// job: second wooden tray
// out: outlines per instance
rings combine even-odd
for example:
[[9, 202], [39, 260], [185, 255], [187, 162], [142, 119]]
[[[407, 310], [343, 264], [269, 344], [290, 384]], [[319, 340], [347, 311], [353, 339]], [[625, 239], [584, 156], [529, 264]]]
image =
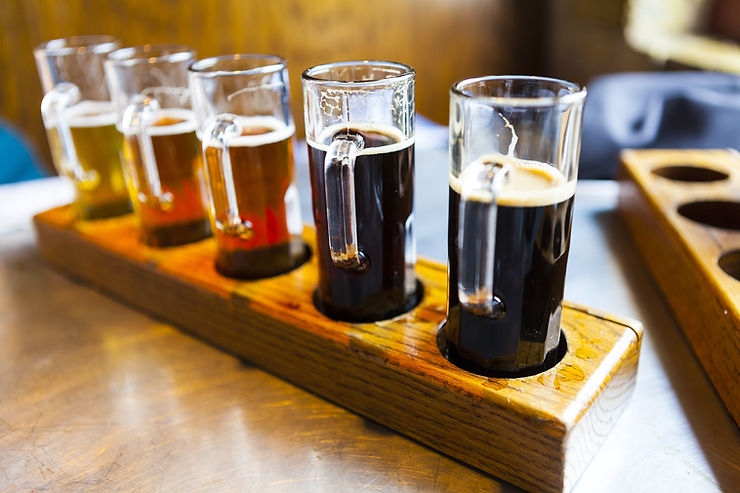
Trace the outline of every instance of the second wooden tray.
[[[556, 492], [571, 489], [618, 418], [634, 388], [642, 330], [639, 323], [567, 303], [564, 308], [562, 329], [569, 345], [566, 355], [556, 366], [535, 376], [515, 379], [485, 378], [460, 370], [441, 356], [436, 344], [437, 330], [445, 316], [446, 266], [421, 260], [416, 271], [425, 288], [425, 297], [417, 308], [393, 319], [367, 325], [333, 322], [318, 312], [311, 301], [318, 274], [314, 260], [285, 275], [253, 282], [241, 282], [219, 276], [214, 269], [215, 242], [208, 240], [181, 247], [157, 250], [140, 245], [132, 216], [92, 222], [76, 222], [69, 206], [42, 213], [35, 218], [40, 252], [49, 262], [230, 352], [243, 357], [277, 375], [468, 464], [530, 490]], [[306, 230], [306, 242], [313, 245], [312, 230]]]
[[695, 353], [736, 423], [740, 426], [740, 156], [736, 151], [714, 150], [641, 150], [623, 152], [619, 204], [620, 211], [646, 263], [662, 290]]

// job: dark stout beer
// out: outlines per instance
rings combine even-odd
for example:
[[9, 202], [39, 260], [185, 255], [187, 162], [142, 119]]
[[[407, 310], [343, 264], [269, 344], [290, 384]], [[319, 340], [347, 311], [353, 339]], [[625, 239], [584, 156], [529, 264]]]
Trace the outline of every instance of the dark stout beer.
[[[317, 143], [309, 141], [309, 156], [314, 213], [317, 235], [317, 253], [319, 268], [319, 285], [317, 295], [317, 305], [322, 312], [333, 318], [351, 321], [368, 321], [392, 317], [410, 309], [419, 301], [414, 271], [415, 249], [412, 226], [414, 158], [413, 139], [405, 138], [396, 128], [377, 125], [346, 128], [329, 127]], [[357, 225], [358, 249], [364, 256], [363, 266], [356, 269], [339, 268], [332, 262], [328, 241], [324, 167], [324, 160], [331, 140], [338, 132], [353, 132], [361, 135], [364, 141], [364, 148], [357, 156], [354, 169], [355, 206]]]
[[210, 225], [207, 209], [206, 193], [204, 187], [201, 148], [195, 133], [196, 123], [191, 111], [182, 109], [169, 109], [161, 111], [147, 130], [151, 138], [161, 192], [160, 197], [155, 197], [144, 166], [142, 152], [136, 135], [125, 135], [125, 154], [134, 183], [132, 197], [140, 224], [142, 239], [146, 244], [159, 247], [178, 245], [199, 240], [210, 235]]
[[217, 270], [227, 276], [241, 278], [256, 278], [280, 274], [292, 269], [304, 261], [306, 257], [306, 248], [299, 236], [302, 229], [297, 191], [293, 182], [294, 171], [292, 141], [294, 127], [270, 117], [244, 117], [240, 121], [242, 129], [241, 136], [230, 139], [228, 143], [234, 190], [240, 220], [250, 228], [240, 234], [228, 230], [228, 215], [229, 207], [222, 163], [223, 147], [206, 147], [206, 163], [211, 190], [214, 215], [216, 223], [215, 235], [218, 245], [216, 264]]
[[[501, 376], [515, 376], [529, 373], [557, 358], [560, 334], [561, 308], [569, 244], [574, 191], [574, 182], [567, 183], [557, 169], [542, 163], [511, 161], [510, 179], [498, 195], [494, 272], [494, 294], [503, 301], [503, 313], [492, 316], [479, 314], [461, 305], [458, 293], [458, 232], [461, 183], [458, 178], [450, 176], [448, 247], [448, 319], [444, 328], [449, 359], [470, 371]], [[484, 204], [470, 199], [466, 206], [473, 217]], [[462, 252], [463, 262], [474, 262], [473, 245]]]

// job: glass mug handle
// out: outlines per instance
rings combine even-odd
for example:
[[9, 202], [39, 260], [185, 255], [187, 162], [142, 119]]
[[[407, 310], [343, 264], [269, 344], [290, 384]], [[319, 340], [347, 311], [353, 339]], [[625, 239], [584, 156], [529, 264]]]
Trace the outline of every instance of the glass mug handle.
[[[172, 194], [162, 192], [162, 188], [158, 170], [151, 136], [147, 130], [154, 115], [160, 108], [158, 101], [149, 97], [140, 94], [133, 97], [124, 111], [122, 119], [122, 127], [125, 135], [134, 135], [138, 142], [145, 179], [149, 193], [143, 193], [143, 202], [165, 209], [166, 204], [171, 204], [173, 200]], [[131, 173], [134, 180], [138, 179], [136, 171]]]
[[479, 315], [498, 318], [502, 316], [505, 309], [503, 301], [495, 296], [494, 287], [495, 244], [497, 213], [497, 195], [508, 180], [510, 164], [478, 160], [465, 167], [461, 177], [461, 186], [458, 233], [458, 294], [460, 302], [467, 310]]
[[367, 261], [358, 248], [354, 185], [354, 168], [357, 155], [364, 147], [364, 140], [359, 134], [340, 133], [334, 136], [326, 155], [324, 165], [325, 191], [329, 248], [332, 261], [337, 267], [348, 269], [358, 269], [364, 267]]
[[[231, 114], [225, 113], [216, 116], [204, 132], [203, 151], [204, 162], [208, 163], [207, 149], [211, 147], [222, 150], [220, 158], [220, 169], [222, 170], [223, 186], [227, 206], [225, 223], [219, 219], [219, 215], [215, 208], [213, 212], [217, 228], [227, 234], [250, 240], [254, 233], [253, 224], [249, 221], [241, 218], [235, 189], [229, 149], [229, 140], [241, 136], [242, 128], [238, 116]], [[213, 181], [215, 177], [209, 174], [208, 179]], [[218, 189], [212, 185], [211, 190]]]
[[64, 82], [57, 85], [43, 97], [41, 105], [42, 118], [47, 129], [56, 128], [62, 153], [61, 160], [59, 164], [61, 173], [66, 176], [71, 177], [81, 183], [92, 182], [96, 179], [94, 171], [87, 172], [82, 167], [79, 162], [71, 135], [70, 127], [63, 112], [80, 101], [81, 97], [79, 88], [74, 83]]

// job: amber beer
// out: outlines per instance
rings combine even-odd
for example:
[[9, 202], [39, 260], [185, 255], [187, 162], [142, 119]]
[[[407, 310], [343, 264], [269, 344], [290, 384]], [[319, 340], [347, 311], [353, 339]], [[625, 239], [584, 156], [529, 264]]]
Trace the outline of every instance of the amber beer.
[[[498, 376], [521, 376], [536, 371], [539, 365], [553, 363], [559, 355], [561, 310], [569, 245], [575, 183], [567, 181], [556, 168], [543, 163], [508, 159], [507, 163], [512, 166], [509, 181], [498, 194], [495, 251], [493, 273], [495, 294], [501, 302], [502, 310], [494, 316], [467, 309], [460, 301], [458, 291], [458, 270], [459, 260], [458, 243], [461, 179], [450, 174], [448, 246], [448, 319], [445, 328], [450, 359], [464, 368], [479, 374]], [[476, 209], [485, 207], [485, 203], [474, 199], [467, 202], [470, 212], [465, 215], [474, 221], [480, 214]], [[464, 244], [462, 258], [475, 258], [475, 246]], [[466, 228], [476, 226], [471, 223]]]
[[303, 261], [305, 253], [304, 245], [291, 231], [291, 218], [300, 216], [291, 213], [291, 207], [298, 207], [297, 192], [293, 183], [294, 170], [292, 140], [295, 128], [273, 117], [240, 117], [241, 135], [228, 140], [228, 148], [236, 202], [240, 221], [249, 228], [238, 231], [228, 229], [228, 212], [229, 208], [222, 160], [223, 148], [212, 146], [205, 148], [207, 172], [211, 189], [212, 205], [216, 227], [215, 234], [218, 245], [216, 267], [219, 272], [230, 277], [253, 278], [275, 275], [290, 270]]
[[[121, 163], [121, 138], [115, 126], [116, 120], [115, 110], [110, 102], [98, 101], [84, 101], [68, 109], [64, 113], [79, 166], [77, 174], [74, 178], [78, 216], [83, 219], [94, 219], [112, 216], [130, 212], [131, 208]], [[76, 163], [68, 163], [62, 146], [59, 126], [53, 126], [46, 129], [53, 159], [61, 173], [70, 174]]]
[[171, 108], [159, 111], [145, 131], [151, 136], [154, 159], [161, 189], [160, 197], [155, 196], [144, 165], [142, 152], [138, 136], [131, 134], [124, 136], [124, 151], [132, 180], [131, 196], [139, 218], [142, 240], [148, 245], [160, 247], [179, 245], [206, 238], [211, 234], [202, 174], [202, 161], [200, 144], [196, 136], [196, 123], [191, 110]]

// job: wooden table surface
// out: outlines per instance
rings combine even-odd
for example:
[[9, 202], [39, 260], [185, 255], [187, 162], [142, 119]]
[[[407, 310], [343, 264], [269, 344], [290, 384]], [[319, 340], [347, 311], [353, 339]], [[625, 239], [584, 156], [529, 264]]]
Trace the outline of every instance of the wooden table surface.
[[229, 356], [81, 285], [75, 284], [42, 264], [23, 233], [3, 236], [0, 299], [0, 487], [22, 490], [220, 491], [235, 490], [333, 491], [395, 489], [454, 491], [495, 487], [494, 480], [287, 383], [236, 358]]
[[418, 491], [465, 491], [471, 488], [496, 489], [495, 480], [287, 383], [236, 358], [223, 353], [54, 272], [41, 263], [26, 231], [2, 235], [0, 278], [0, 445], [0, 487], [22, 490], [221, 491], [234, 490], [347, 491], [348, 487], [371, 491], [388, 488]]
[[[69, 199], [69, 189], [56, 179], [0, 188], [0, 491], [519, 491], [513, 487], [362, 418], [184, 334], [68, 278], [44, 265], [35, 248], [29, 219], [32, 212]], [[657, 292], [614, 221], [616, 198], [612, 184], [586, 184], [579, 191], [566, 295], [570, 300], [644, 320], [646, 328], [637, 387], [633, 400], [573, 491], [728, 491], [740, 484], [740, 434], [706, 379]], [[444, 204], [431, 205], [426, 217], [417, 203], [420, 253], [444, 259], [444, 240], [434, 239], [445, 229]], [[446, 177], [444, 166], [433, 173]]]

